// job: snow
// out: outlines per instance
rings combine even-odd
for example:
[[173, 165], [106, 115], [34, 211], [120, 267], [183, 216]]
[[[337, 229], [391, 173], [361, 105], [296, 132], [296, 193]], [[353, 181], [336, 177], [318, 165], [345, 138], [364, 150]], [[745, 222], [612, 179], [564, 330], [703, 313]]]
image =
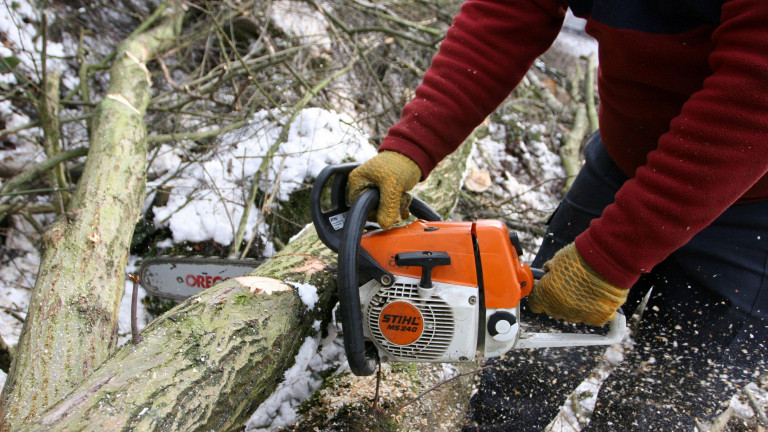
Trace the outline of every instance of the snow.
[[0, 31], [6, 34], [10, 46], [0, 45], [0, 56], [18, 56], [22, 62], [21, 65], [25, 66], [30, 69], [34, 69], [38, 56], [23, 55], [25, 51], [32, 51], [36, 45], [35, 40], [37, 37], [37, 30], [31, 21], [26, 23], [37, 16], [36, 12], [28, 2], [23, 0], [11, 3], [6, 1], [1, 9], [0, 7]]
[[157, 150], [151, 160], [150, 166], [148, 168], [148, 176], [159, 177], [175, 171], [182, 165], [183, 160], [179, 154], [174, 149], [174, 148], [166, 144], [162, 144]]
[[14, 257], [0, 267], [0, 304], [4, 313], [0, 322], [0, 334], [5, 342], [10, 346], [16, 345], [20, 336], [22, 328], [22, 320], [25, 318], [40, 261], [40, 258], [32, 242], [27, 236], [35, 238], [31, 225], [19, 217], [15, 215], [12, 220], [17, 229], [10, 230], [4, 246], [7, 256]]
[[275, 26], [281, 29], [284, 33], [298, 37], [299, 43], [309, 45], [329, 45], [330, 41], [326, 33], [326, 21], [324, 16], [315, 8], [304, 2], [294, 1], [276, 1], [271, 4], [270, 17]]
[[446, 381], [459, 375], [459, 371], [456, 366], [447, 363], [439, 364], [440, 369], [438, 372], [438, 381]]
[[[282, 131], [277, 112], [263, 110], [254, 114], [248, 126], [223, 135], [220, 142], [228, 143], [208, 159], [189, 167], [180, 175], [170, 168], [173, 161], [184, 157], [170, 149], [162, 150], [149, 171], [165, 174], [149, 184], [150, 187], [163, 185], [173, 188], [166, 206], [154, 208], [156, 225], [170, 227], [174, 242], [212, 240], [225, 245], [231, 243], [243, 212], [243, 205], [253, 177], [258, 173], [264, 155], [279, 138]], [[365, 134], [355, 126], [350, 117], [318, 108], [308, 108], [301, 111], [290, 127], [285, 140], [274, 155], [263, 176], [258, 179], [259, 189], [267, 194], [276, 190], [276, 199], [287, 200], [290, 194], [316, 176], [325, 166], [351, 160], [363, 161], [377, 153]], [[260, 223], [260, 212], [254, 209], [250, 212], [245, 234], [248, 239], [256, 229], [266, 242], [266, 228]]]
[[295, 358], [295, 364], [285, 372], [283, 381], [269, 398], [261, 404], [248, 421], [245, 428], [245, 432], [266, 432], [287, 426], [297, 418], [297, 410], [301, 403], [309, 398], [321, 385], [323, 381], [318, 374], [328, 370], [337, 370], [340, 365], [345, 363], [343, 349], [334, 325], [328, 325], [328, 334], [325, 338], [311, 337], [305, 340]]
[[7, 100], [2, 100], [4, 101], [0, 101], [0, 112], [6, 113], [8, 114], [4, 116], [4, 120], [7, 128], [13, 128], [21, 126], [27, 123], [31, 120], [25, 115], [17, 113], [13, 111], [11, 103]]
[[309, 310], [313, 310], [319, 298], [316, 286], [309, 284], [305, 283], [287, 282], [295, 288], [296, 288], [300, 298], [307, 308]]
[[[5, 1], [0, 10], [0, 30], [4, 35], [6, 39], [0, 46], [0, 57], [16, 56], [21, 61], [18, 67], [30, 70], [38, 70], [43, 45], [43, 39], [39, 33], [36, 24], [40, 19], [38, 10], [27, 0], [15, 0], [11, 2]], [[49, 57], [48, 67], [63, 67], [62, 57], [72, 53], [67, 51], [65, 44], [54, 42], [48, 39], [45, 48], [46, 53]], [[0, 75], [0, 80], [4, 80], [7, 76]]]

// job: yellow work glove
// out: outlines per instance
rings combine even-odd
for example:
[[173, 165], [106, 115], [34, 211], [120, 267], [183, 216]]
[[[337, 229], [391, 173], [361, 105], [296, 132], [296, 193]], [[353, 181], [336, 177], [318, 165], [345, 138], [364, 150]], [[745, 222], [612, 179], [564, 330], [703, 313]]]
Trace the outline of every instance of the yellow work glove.
[[349, 193], [349, 198], [352, 203], [368, 188], [375, 187], [380, 190], [380, 199], [376, 219], [381, 228], [386, 229], [408, 217], [411, 198], [406, 192], [414, 187], [422, 175], [420, 167], [410, 158], [400, 153], [391, 151], [383, 151], [376, 156], [370, 159], [352, 171], [348, 177]]
[[553, 258], [544, 264], [543, 269], [547, 272], [536, 284], [529, 297], [528, 303], [532, 311], [536, 313], [545, 313], [553, 317], [562, 319], [572, 322], [582, 322], [592, 326], [602, 326], [613, 318], [617, 310], [627, 299], [628, 290], [617, 287], [603, 278], [584, 261], [572, 242], [555, 254]]

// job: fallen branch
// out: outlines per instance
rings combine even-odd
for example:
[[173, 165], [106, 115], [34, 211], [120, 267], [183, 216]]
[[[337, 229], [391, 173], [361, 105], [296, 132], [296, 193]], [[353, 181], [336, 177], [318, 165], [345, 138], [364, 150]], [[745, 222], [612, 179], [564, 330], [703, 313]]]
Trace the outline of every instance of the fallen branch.
[[597, 66], [597, 54], [595, 50], [587, 58], [587, 68], [585, 82], [585, 99], [590, 126], [590, 132], [593, 133], [599, 129], [599, 122], [595, 99], [596, 98], [595, 85]]
[[564, 193], [571, 187], [576, 176], [581, 168], [581, 159], [580, 155], [581, 145], [586, 136], [588, 125], [586, 109], [584, 105], [580, 104], [577, 108], [574, 120], [574, 124], [564, 143], [559, 151], [566, 175], [566, 180], [563, 192]]
[[526, 77], [530, 83], [533, 90], [546, 105], [550, 109], [555, 113], [560, 113], [566, 108], [549, 90], [539, 79], [533, 71], [529, 70], [526, 74]]

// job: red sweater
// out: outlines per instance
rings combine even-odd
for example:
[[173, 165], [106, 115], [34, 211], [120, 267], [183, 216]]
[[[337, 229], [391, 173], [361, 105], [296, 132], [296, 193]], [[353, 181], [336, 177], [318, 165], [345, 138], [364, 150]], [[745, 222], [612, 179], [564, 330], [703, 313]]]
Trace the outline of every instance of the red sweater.
[[462, 7], [411, 102], [404, 107], [402, 119], [392, 127], [379, 149], [398, 151], [417, 161], [425, 178], [440, 160], [453, 151], [506, 97], [519, 82], [534, 60], [550, 46], [560, 29], [568, 2], [576, 15], [588, 19], [586, 31], [599, 41], [599, 80], [601, 138], [613, 160], [630, 178], [617, 194], [615, 202], [576, 239], [576, 247], [590, 266], [614, 284], [627, 288], [710, 223], [734, 203], [768, 199], [768, 3], [763, 0], [697, 1], [667, 0], [663, 2], [602, 0], [470, 0]]

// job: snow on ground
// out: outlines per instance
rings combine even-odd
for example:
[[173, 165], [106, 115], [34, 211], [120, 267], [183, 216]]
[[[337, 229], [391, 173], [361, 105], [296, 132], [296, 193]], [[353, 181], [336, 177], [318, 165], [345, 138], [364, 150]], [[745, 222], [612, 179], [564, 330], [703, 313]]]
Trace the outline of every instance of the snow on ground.
[[326, 20], [322, 13], [307, 3], [300, 1], [276, 1], [270, 2], [270, 6], [269, 16], [273, 23], [285, 33], [295, 36], [300, 44], [313, 46], [312, 50], [319, 50], [322, 48], [330, 46], [331, 41], [328, 37], [326, 30]]
[[[0, 9], [0, 31], [4, 36], [4, 40], [0, 47], [0, 57], [18, 59], [19, 63], [16, 67], [31, 71], [40, 71], [42, 67], [40, 58], [43, 51], [43, 45], [45, 41], [45, 51], [48, 57], [48, 68], [52, 69], [56, 68], [60, 69], [64, 68], [63, 58], [69, 55], [73, 55], [72, 49], [76, 48], [76, 44], [69, 45], [48, 39], [44, 41], [38, 31], [37, 25], [40, 21], [40, 9], [36, 7], [32, 1], [26, 0], [15, 0], [13, 1], [4, 1]], [[0, 82], [6, 82], [12, 85], [16, 82], [10, 74], [0, 74]], [[76, 77], [65, 76], [65, 86], [73, 86], [77, 81]], [[48, 21], [52, 22], [54, 17], [50, 16], [50, 12], [45, 12], [49, 14]]]
[[12, 257], [7, 261], [2, 262], [0, 266], [0, 306], [2, 310], [4, 319], [0, 320], [0, 333], [4, 341], [10, 346], [16, 345], [20, 336], [22, 325], [22, 321], [26, 316], [32, 289], [34, 285], [36, 273], [41, 259], [34, 246], [22, 230], [31, 230], [29, 224], [21, 221], [19, 217], [15, 216], [14, 221], [18, 228], [10, 231], [5, 243], [6, 257]]

